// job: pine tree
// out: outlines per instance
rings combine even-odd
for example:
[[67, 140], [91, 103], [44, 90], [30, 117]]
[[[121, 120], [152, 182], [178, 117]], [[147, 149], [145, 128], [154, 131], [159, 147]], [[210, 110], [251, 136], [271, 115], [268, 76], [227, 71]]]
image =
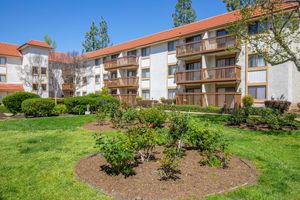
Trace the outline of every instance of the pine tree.
[[94, 22], [92, 22], [92, 24], [90, 28], [89, 32], [87, 32], [85, 36], [85, 41], [82, 43], [83, 49], [84, 47], [83, 52], [88, 52], [96, 50], [100, 49], [99, 48], [99, 40], [98, 38], [99, 30], [96, 26]]
[[52, 50], [55, 50], [57, 46], [55, 40], [52, 40], [50, 36], [49, 35], [45, 35], [44, 37], [44, 41], [50, 46], [54, 49]]
[[109, 46], [111, 45], [110, 40], [108, 33], [108, 30], [107, 23], [103, 17], [101, 17], [101, 20], [99, 24], [99, 38], [98, 49], [104, 48]]
[[178, 0], [177, 5], [176, 3], [175, 11], [172, 15], [173, 19], [174, 27], [176, 27], [191, 23], [196, 21], [196, 13], [194, 9], [192, 7], [192, 0]]

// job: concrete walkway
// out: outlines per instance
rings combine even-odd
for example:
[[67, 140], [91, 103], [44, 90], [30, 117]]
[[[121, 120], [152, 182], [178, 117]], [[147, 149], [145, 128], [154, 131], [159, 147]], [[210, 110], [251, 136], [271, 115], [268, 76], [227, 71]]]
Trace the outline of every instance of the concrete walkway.
[[[201, 115], [230, 115], [228, 114], [214, 113], [200, 112], [185, 111], [177, 111], [177, 112], [189, 114], [194, 114], [198, 115], [196, 114]], [[174, 112], [170, 110], [169, 110], [165, 110], [165, 112]]]

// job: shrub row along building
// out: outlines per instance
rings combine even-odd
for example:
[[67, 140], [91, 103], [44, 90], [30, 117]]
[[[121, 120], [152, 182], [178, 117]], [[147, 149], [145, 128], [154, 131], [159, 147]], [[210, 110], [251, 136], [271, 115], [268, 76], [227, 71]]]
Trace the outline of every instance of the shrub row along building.
[[[261, 104], [267, 99], [283, 97], [293, 103], [300, 102], [300, 75], [293, 63], [289, 62], [274, 66], [268, 65], [262, 56], [253, 52], [247, 44], [239, 43], [235, 37], [228, 34], [225, 29], [227, 25], [237, 20], [236, 11], [234, 11], [206, 19], [190, 24], [165, 31], [85, 54], [81, 57], [86, 63], [83, 71], [75, 72], [76, 76], [63, 76], [65, 70], [57, 70], [58, 78], [50, 78], [51, 63], [69, 63], [71, 58], [63, 57], [64, 53], [52, 52], [50, 46], [42, 42], [32, 40], [20, 46], [0, 42], [0, 99], [11, 92], [23, 90], [38, 93], [43, 97], [54, 96], [81, 96], [91, 93], [99, 92], [104, 86], [108, 87], [113, 95], [123, 101], [135, 105], [137, 95], [145, 99], [154, 100], [176, 98], [176, 104], [198, 104], [202, 106], [214, 105], [218, 106], [240, 104], [242, 95], [251, 95], [255, 100], [255, 104]], [[261, 32], [260, 23], [250, 24], [249, 31], [254, 34]], [[294, 6], [287, 4], [282, 9], [289, 9]], [[57, 87], [53, 87], [54, 82], [58, 82]]]

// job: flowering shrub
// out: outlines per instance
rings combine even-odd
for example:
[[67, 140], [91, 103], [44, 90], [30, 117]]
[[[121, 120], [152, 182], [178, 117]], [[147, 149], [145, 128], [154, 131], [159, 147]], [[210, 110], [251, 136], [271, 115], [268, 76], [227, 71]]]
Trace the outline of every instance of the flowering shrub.
[[140, 122], [144, 123], [149, 125], [151, 123], [153, 124], [153, 128], [160, 127], [164, 124], [167, 117], [167, 116], [164, 110], [157, 107], [153, 107], [151, 108], [144, 108], [140, 110], [139, 114], [139, 118]]

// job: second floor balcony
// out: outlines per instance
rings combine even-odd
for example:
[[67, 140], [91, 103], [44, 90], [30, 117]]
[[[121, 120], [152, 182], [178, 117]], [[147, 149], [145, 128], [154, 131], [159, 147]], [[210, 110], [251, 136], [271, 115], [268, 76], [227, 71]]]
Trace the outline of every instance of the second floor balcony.
[[241, 67], [239, 66], [227, 66], [223, 67], [213, 67], [201, 69], [194, 70], [190, 70], [178, 71], [176, 74], [176, 83], [179, 84], [188, 84], [199, 83], [218, 82], [239, 81], [241, 80]]
[[181, 58], [194, 55], [201, 54], [216, 52], [228, 50], [232, 48], [234, 48], [235, 49], [238, 45], [237, 40], [235, 36], [225, 35], [226, 36], [221, 36], [212, 38], [204, 39], [200, 41], [193, 42], [181, 44], [177, 46], [176, 52], [177, 58]]
[[115, 78], [105, 79], [104, 81], [104, 85], [109, 88], [134, 88], [138, 87], [138, 77], [121, 77], [119, 78]]
[[138, 65], [138, 57], [136, 56], [125, 56], [127, 57], [122, 57], [110, 60], [105, 61], [104, 64], [104, 68], [105, 70], [109, 70], [116, 69], [122, 67], [128, 67], [133, 66], [137, 67]]

